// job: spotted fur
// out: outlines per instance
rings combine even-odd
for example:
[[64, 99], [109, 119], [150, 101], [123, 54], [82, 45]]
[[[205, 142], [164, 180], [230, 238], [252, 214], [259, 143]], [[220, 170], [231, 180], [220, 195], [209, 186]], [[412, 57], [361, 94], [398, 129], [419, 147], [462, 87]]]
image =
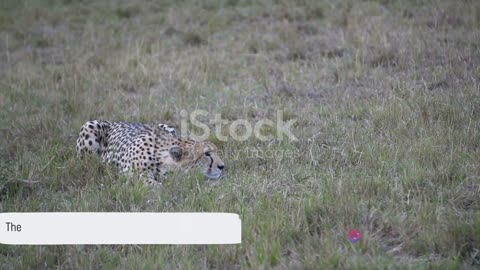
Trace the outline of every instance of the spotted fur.
[[106, 121], [95, 120], [86, 122], [81, 128], [75, 149], [80, 157], [85, 153], [95, 153], [101, 158], [103, 162], [110, 163], [117, 167], [121, 172], [126, 173], [134, 171], [140, 172], [145, 182], [150, 185], [156, 185], [168, 171], [179, 169], [187, 170], [197, 167], [202, 168], [205, 175], [212, 179], [219, 179], [223, 173], [224, 164], [217, 153], [217, 148], [211, 142], [199, 142], [192, 139], [186, 139], [178, 137], [174, 128], [164, 124], [153, 125], [136, 123], [110, 122]]

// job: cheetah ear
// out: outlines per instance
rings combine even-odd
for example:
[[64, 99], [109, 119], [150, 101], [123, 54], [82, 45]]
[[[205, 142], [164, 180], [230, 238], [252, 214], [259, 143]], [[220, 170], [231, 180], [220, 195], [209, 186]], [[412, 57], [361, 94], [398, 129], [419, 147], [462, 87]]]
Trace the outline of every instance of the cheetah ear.
[[175, 128], [164, 124], [159, 124], [154, 127], [154, 134], [155, 134], [160, 137], [166, 138], [171, 137], [177, 137]]
[[183, 149], [178, 146], [174, 146], [169, 149], [169, 153], [173, 159], [173, 160], [178, 161], [180, 161], [183, 155]]

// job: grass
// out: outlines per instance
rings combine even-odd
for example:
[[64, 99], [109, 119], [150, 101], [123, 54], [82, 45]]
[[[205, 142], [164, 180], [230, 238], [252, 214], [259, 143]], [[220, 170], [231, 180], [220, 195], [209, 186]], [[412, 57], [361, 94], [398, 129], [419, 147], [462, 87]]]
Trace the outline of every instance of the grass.
[[[179, 211], [234, 212], [242, 216], [242, 245], [223, 246], [0, 246], [0, 269], [64, 268], [68, 269], [197, 268], [358, 269], [388, 268], [393, 269], [472, 269], [480, 266], [480, 65], [480, 5], [474, 1], [251, 1], [59, 1], [7, 1], [0, 4], [0, 211], [151, 211], [168, 212]], [[211, 136], [219, 147], [227, 167], [227, 175], [218, 182], [207, 181], [198, 174], [175, 174], [168, 177], [160, 191], [152, 191], [133, 179], [128, 179], [94, 159], [78, 160], [75, 155], [75, 142], [80, 126], [88, 119], [168, 123], [180, 127], [181, 110], [191, 111], [202, 109], [231, 121], [242, 117], [253, 123], [263, 118], [275, 119], [276, 110], [284, 110], [285, 119], [297, 119], [293, 131], [299, 141], [221, 141]], [[353, 227], [363, 232], [363, 240], [355, 245], [348, 241], [347, 234]], [[275, 134], [276, 130], [266, 129], [264, 135]]]

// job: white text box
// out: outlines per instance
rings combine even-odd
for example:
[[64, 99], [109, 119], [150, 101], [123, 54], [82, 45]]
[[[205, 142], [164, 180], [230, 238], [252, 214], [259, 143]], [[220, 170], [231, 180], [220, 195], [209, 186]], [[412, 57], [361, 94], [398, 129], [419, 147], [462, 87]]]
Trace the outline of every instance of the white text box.
[[55, 245], [78, 244], [237, 244], [241, 243], [241, 220], [237, 214], [227, 213], [135, 213], [87, 212], [83, 213], [73, 212], [54, 212], [50, 213], [0, 213], [0, 244], [32, 245]]

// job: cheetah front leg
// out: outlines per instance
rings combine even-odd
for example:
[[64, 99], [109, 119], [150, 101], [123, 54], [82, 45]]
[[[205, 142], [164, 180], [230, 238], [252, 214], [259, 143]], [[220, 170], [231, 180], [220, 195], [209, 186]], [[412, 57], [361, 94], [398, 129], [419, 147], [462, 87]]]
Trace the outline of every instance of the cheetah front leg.
[[150, 171], [145, 171], [141, 173], [140, 174], [140, 178], [143, 180], [144, 184], [150, 187], [160, 187], [162, 186], [161, 182], [158, 181], [158, 177], [154, 172]]

